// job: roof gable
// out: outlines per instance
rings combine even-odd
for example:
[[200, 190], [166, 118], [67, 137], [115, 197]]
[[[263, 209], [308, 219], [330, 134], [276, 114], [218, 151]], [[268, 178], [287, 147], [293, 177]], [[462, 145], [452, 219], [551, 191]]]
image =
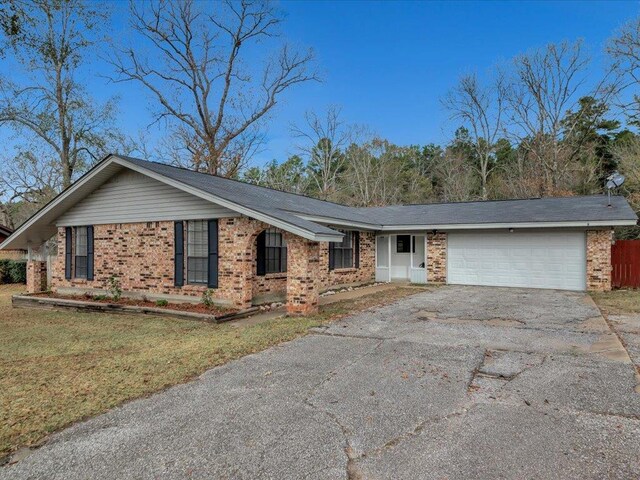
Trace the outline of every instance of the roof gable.
[[0, 245], [1, 249], [25, 249], [31, 244], [40, 245], [55, 235], [57, 230], [56, 223], [60, 217], [111, 179], [127, 168], [154, 179], [161, 183], [172, 187], [209, 202], [219, 205], [237, 213], [247, 215], [308, 239], [319, 241], [338, 241], [342, 239], [343, 234], [329, 228], [298, 217], [285, 211], [275, 210], [261, 206], [245, 205], [215, 194], [186, 182], [181, 178], [176, 178], [157, 171], [158, 169], [149, 168], [150, 165], [162, 165], [144, 161], [132, 162], [126, 157], [122, 158], [115, 155], [109, 155], [73, 184], [42, 208], [22, 225], [6, 240]]
[[234, 211], [188, 193], [149, 177], [141, 173], [125, 168], [56, 219], [56, 226], [92, 225], [160, 221], [189, 220], [193, 219], [233, 217], [240, 215]]

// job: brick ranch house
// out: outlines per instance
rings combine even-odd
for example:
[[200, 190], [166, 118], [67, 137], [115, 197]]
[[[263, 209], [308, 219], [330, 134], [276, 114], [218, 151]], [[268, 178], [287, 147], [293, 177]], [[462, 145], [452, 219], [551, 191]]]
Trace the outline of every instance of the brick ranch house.
[[[0, 249], [28, 249], [27, 290], [34, 293], [48, 288], [61, 294], [87, 292], [104, 294], [111, 276], [116, 277], [126, 295], [181, 301], [197, 301], [208, 288], [218, 303], [240, 308], [285, 298], [288, 311], [294, 315], [316, 311], [320, 292], [338, 285], [353, 285], [374, 281], [532, 287], [575, 290], [610, 290], [612, 227], [637, 224], [637, 217], [623, 197], [613, 196], [610, 207], [604, 195], [576, 197], [359, 208], [350, 207], [134, 158], [111, 154], [27, 221], [0, 245]], [[51, 282], [47, 287], [45, 242], [57, 236], [57, 255], [52, 263]]]

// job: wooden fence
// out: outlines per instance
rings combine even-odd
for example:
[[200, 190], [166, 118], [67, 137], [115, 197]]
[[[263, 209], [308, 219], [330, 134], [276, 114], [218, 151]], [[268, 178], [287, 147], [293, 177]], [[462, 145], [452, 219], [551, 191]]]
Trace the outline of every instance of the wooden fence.
[[617, 240], [612, 247], [612, 286], [615, 288], [640, 288], [640, 240]]

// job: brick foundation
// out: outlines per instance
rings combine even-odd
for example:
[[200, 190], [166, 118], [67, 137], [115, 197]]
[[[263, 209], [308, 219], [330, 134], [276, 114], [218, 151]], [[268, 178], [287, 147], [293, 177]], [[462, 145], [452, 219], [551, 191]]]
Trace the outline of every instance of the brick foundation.
[[47, 289], [47, 261], [31, 260], [28, 261], [26, 266], [27, 288], [27, 293], [36, 293], [48, 290]]
[[611, 276], [612, 272], [611, 259], [611, 248], [613, 236], [613, 232], [609, 230], [586, 231], [586, 241], [587, 249], [586, 256], [587, 266], [586, 270], [587, 276], [587, 290], [594, 291], [607, 291], [611, 290]]
[[437, 232], [439, 233], [427, 233], [427, 258], [426, 262], [427, 272], [427, 281], [437, 283], [446, 283], [447, 279], [447, 233]]

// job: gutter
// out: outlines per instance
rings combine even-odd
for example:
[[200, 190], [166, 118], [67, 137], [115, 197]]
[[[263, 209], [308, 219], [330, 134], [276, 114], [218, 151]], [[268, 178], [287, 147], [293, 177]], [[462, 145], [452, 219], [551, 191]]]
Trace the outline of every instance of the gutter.
[[388, 225], [382, 226], [381, 231], [388, 231], [421, 230], [475, 230], [483, 229], [534, 228], [560, 228], [583, 227], [603, 227], [626, 226], [633, 226], [637, 224], [637, 220], [602, 220], [598, 221], [576, 221], [554, 222], [533, 222], [511, 223], [486, 223], [464, 224], [446, 224], [422, 225], [418, 224], [414, 225]]

